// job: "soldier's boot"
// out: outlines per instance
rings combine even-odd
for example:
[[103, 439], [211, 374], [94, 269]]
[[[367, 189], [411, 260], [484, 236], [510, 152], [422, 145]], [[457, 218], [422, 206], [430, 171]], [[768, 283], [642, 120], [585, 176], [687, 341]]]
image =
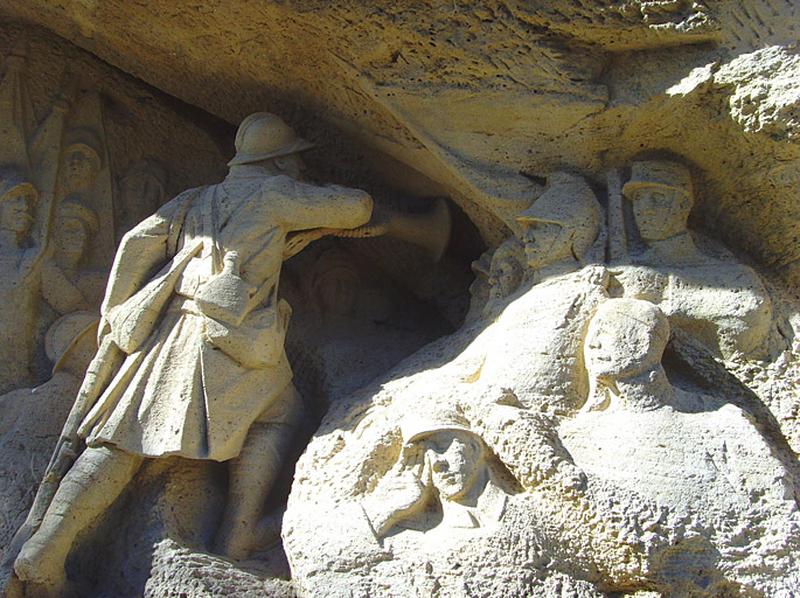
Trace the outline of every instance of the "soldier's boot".
[[142, 462], [142, 458], [110, 447], [86, 448], [60, 483], [60, 484], [38, 530], [23, 546], [14, 564], [15, 573], [21, 580], [40, 586], [40, 590], [49, 590], [55, 595], [59, 594], [66, 580], [64, 567], [66, 559], [77, 535], [107, 509], [127, 485]]

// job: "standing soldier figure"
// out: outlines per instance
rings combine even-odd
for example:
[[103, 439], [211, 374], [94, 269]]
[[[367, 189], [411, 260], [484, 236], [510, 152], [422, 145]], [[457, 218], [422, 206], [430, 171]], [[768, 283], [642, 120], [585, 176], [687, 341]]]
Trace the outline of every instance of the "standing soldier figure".
[[57, 592], [64, 581], [64, 563], [76, 536], [117, 498], [146, 458], [173, 456], [231, 462], [229, 496], [216, 548], [234, 558], [247, 555], [265, 501], [288, 451], [301, 415], [301, 403], [282, 344], [292, 308], [276, 294], [288, 233], [318, 227], [355, 228], [369, 221], [373, 202], [367, 193], [334, 185], [320, 187], [297, 180], [303, 165], [297, 154], [311, 146], [275, 115], [259, 112], [244, 119], [236, 135], [236, 153], [224, 182], [184, 192], [126, 234], [117, 252], [101, 310], [100, 349], [86, 377], [70, 421], [81, 421], [76, 438], [69, 438], [69, 420], [61, 443], [84, 439], [86, 448], [62, 478], [37, 530], [24, 545], [14, 565], [17, 576]]

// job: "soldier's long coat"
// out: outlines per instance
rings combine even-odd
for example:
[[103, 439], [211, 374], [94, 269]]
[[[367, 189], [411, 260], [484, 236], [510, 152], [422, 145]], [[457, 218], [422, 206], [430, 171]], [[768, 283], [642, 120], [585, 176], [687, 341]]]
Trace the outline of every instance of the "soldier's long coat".
[[181, 249], [203, 242], [202, 248], [185, 268], [156, 327], [139, 348], [130, 353], [80, 428], [89, 445], [110, 444], [127, 452], [153, 457], [172, 455], [200, 459], [227, 460], [238, 456], [250, 425], [257, 419], [280, 422], [295, 405], [278, 405], [293, 376], [282, 346], [276, 362], [259, 363], [258, 354], [269, 349], [260, 332], [273, 330], [270, 326], [279, 310], [271, 293], [236, 326], [230, 327], [230, 336], [242, 338], [248, 354], [235, 358], [211, 342], [206, 331], [210, 321], [193, 300], [193, 290], [202, 285], [213, 244], [222, 252], [238, 251], [241, 277], [255, 289], [277, 284], [287, 232], [318, 227], [354, 228], [367, 222], [373, 205], [367, 193], [337, 186], [318, 187], [283, 176], [271, 176], [255, 166], [235, 167], [222, 183], [180, 195], [125, 235], [116, 256], [102, 310], [114, 332], [115, 308], [143, 287]]

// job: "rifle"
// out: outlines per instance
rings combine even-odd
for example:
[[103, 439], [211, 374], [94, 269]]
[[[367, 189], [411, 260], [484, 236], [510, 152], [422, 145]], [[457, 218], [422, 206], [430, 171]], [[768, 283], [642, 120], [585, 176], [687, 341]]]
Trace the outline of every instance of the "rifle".
[[74, 404], [64, 425], [62, 431], [26, 519], [13, 537], [7, 548], [0, 566], [0, 595], [6, 596], [13, 574], [14, 563], [23, 546], [39, 527], [51, 503], [60, 483], [79, 455], [82, 442], [78, 434], [80, 424], [106, 387], [121, 364], [125, 354], [112, 342], [110, 335], [105, 335], [97, 352], [88, 367]]

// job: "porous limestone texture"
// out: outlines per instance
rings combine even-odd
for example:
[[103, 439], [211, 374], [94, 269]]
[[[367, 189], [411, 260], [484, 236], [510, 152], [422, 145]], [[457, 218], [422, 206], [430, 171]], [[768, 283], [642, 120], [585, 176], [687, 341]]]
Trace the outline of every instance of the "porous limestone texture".
[[800, 8], [795, 0], [574, 0], [248, 1], [6, 0], [0, 4], [0, 597], [96, 596], [477, 597], [790, 597], [800, 594]]

